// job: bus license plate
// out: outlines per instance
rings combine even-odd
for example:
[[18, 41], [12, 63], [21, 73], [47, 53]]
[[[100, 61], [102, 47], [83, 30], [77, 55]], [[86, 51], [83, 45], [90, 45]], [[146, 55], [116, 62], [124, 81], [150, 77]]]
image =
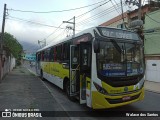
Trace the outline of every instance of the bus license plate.
[[124, 101], [126, 101], [131, 99], [131, 97], [130, 96], [126, 96], [121, 99]]

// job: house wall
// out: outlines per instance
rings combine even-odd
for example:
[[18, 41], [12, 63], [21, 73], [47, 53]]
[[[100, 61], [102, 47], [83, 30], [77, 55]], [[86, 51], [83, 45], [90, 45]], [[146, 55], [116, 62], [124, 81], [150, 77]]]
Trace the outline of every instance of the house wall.
[[[121, 14], [113, 18], [108, 21], [107, 21], [103, 23], [99, 25], [101, 26], [106, 26], [113, 27], [117, 27], [117, 25], [119, 25], [123, 23], [122, 16]], [[135, 9], [135, 10], [128, 13], [129, 12], [125, 12], [123, 13], [124, 21], [124, 22], [128, 23], [132, 21], [133, 20], [138, 19], [138, 9]], [[143, 18], [144, 14], [148, 13], [150, 10], [149, 5], [145, 5], [144, 7], [143, 5], [141, 9], [142, 15]]]
[[156, 82], [160, 82], [160, 10], [156, 10], [156, 11], [148, 13], [145, 17], [144, 31], [148, 32], [146, 33], [144, 33], [145, 38], [144, 42], [145, 54], [146, 70], [146, 75], [145, 73], [146, 79], [146, 80]]
[[3, 50], [3, 55], [1, 56], [0, 63], [0, 80], [2, 80], [5, 76], [6, 74], [12, 70], [14, 69], [12, 68], [14, 68], [16, 64], [16, 60], [13, 55], [7, 52], [7, 50]]
[[[122, 16], [123, 15], [119, 15], [117, 16], [114, 18], [113, 18], [110, 20], [106, 22], [101, 24], [100, 26], [105, 26], [114, 27], [118, 27], [116, 26], [123, 23]], [[125, 12], [124, 14], [123, 12], [124, 20], [125, 21], [127, 21], [127, 12]]]
[[145, 31], [154, 31], [152, 32], [143, 34], [145, 35], [144, 45], [145, 47], [145, 54], [149, 56], [149, 55], [153, 56], [151, 55], [157, 55], [159, 54], [160, 56], [160, 10], [158, 10], [147, 14], [145, 17], [145, 22], [144, 27]]

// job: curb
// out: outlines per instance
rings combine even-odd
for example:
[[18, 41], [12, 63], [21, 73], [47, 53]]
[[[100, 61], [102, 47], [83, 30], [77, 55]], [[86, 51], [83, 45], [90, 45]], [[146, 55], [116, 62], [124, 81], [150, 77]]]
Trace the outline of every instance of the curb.
[[145, 87], [145, 91], [152, 92], [158, 94], [160, 94], [160, 92], [158, 91], [153, 90], [149, 89], [146, 89]]

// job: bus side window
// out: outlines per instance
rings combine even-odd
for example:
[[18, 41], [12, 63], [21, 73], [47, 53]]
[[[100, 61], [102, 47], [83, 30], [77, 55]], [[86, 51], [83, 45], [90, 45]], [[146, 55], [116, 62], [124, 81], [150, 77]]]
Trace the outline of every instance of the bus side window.
[[40, 53], [36, 54], [38, 55], [38, 60], [37, 58], [38, 62], [39, 62], [41, 58], [41, 54]]
[[64, 62], [68, 62], [69, 65], [69, 57], [70, 47], [70, 43], [68, 42], [69, 43], [64, 43], [63, 48], [63, 52], [64, 50], [63, 54], [63, 58]]
[[54, 60], [56, 63], [56, 56], [57, 58], [56, 53], [57, 55], [56, 45], [54, 48]]
[[61, 45], [58, 45], [57, 48], [57, 61], [60, 62], [61, 62], [61, 57], [62, 49]]
[[44, 51], [42, 51], [41, 54], [41, 60], [44, 61]]
[[44, 52], [44, 61], [46, 61], [46, 49]]
[[44, 60], [45, 62], [48, 61], [48, 53], [46, 49], [45, 51]]
[[62, 50], [61, 55], [61, 61], [62, 63], [64, 59], [63, 58], [64, 46], [64, 44], [62, 44], [61, 47], [61, 52]]
[[49, 55], [49, 61], [52, 62], [53, 62], [54, 56], [54, 50], [53, 46], [50, 50]]

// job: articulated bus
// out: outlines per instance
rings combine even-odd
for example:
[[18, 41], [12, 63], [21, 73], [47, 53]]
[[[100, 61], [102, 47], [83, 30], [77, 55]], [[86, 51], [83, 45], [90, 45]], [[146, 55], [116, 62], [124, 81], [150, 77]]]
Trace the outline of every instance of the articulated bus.
[[59, 87], [65, 91], [70, 100], [78, 99], [80, 104], [85, 104], [89, 107], [93, 109], [102, 109], [116, 107], [129, 104], [144, 99], [144, 61], [143, 42], [137, 34], [137, 33], [131, 31], [114, 28], [102, 27], [99, 26], [88, 29], [74, 35], [74, 37], [68, 37], [62, 40], [53, 42], [47, 46], [37, 51], [36, 55], [37, 63], [36, 69], [38, 73], [42, 79], [44, 78]]

